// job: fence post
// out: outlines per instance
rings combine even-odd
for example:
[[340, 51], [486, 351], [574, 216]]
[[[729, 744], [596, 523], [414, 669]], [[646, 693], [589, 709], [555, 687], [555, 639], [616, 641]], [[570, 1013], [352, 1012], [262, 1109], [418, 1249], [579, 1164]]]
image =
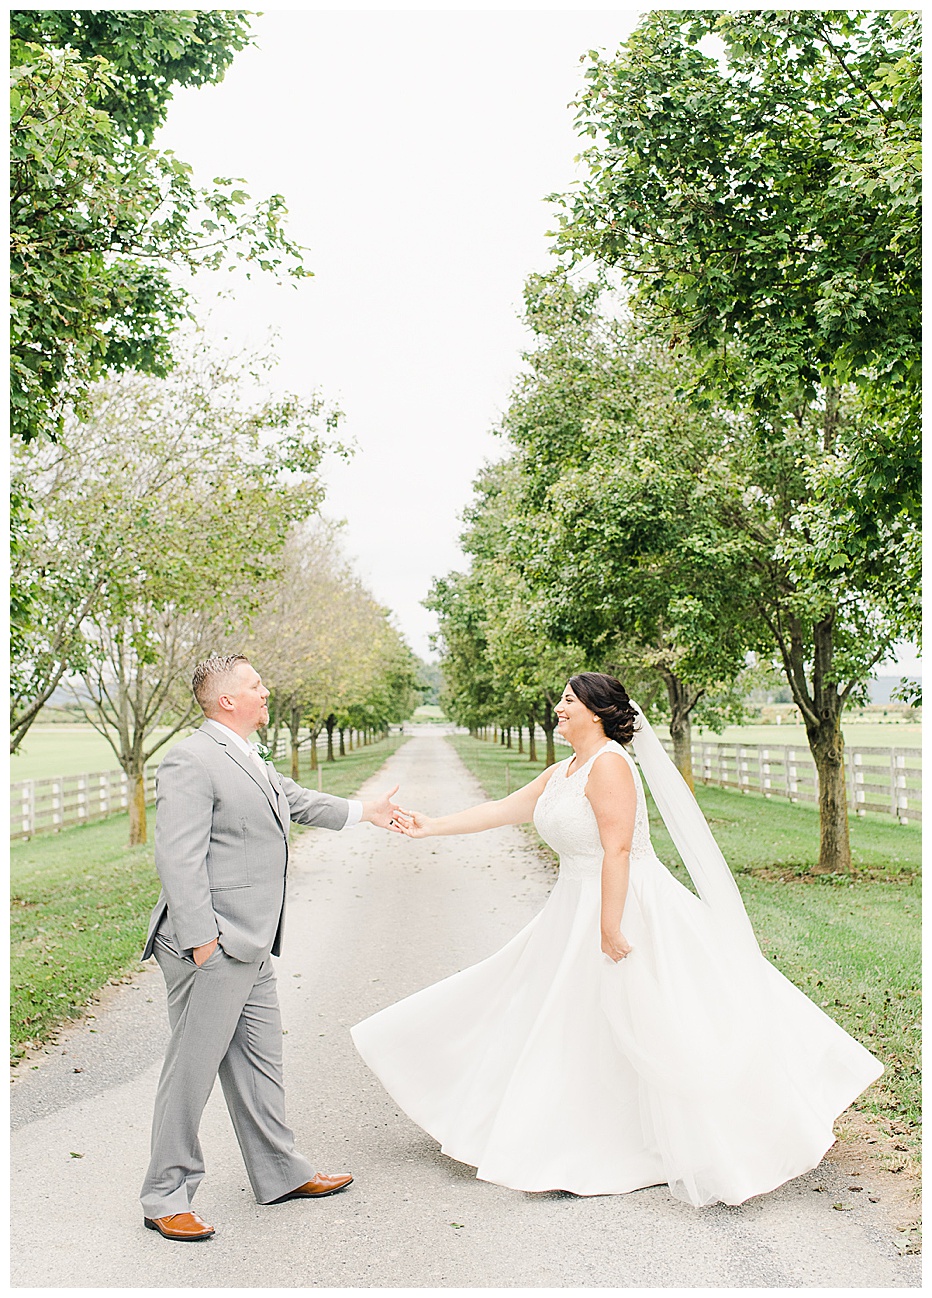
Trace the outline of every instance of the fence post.
[[64, 795], [62, 778], [52, 779], [51, 800], [51, 806], [52, 812], [51, 816], [53, 828], [57, 828], [61, 825], [63, 810], [63, 801]]
[[787, 748], [788, 793], [789, 799], [792, 803], [798, 802], [798, 771], [796, 765], [796, 752], [795, 748]]
[[904, 824], [908, 823], [908, 798], [906, 780], [906, 756], [893, 749], [890, 754], [893, 761], [893, 794], [895, 801], [894, 813], [900, 823]]
[[854, 754], [854, 770], [853, 774], [854, 784], [854, 793], [856, 805], [856, 814], [862, 816], [865, 814], [864, 808], [859, 805], [865, 800], [863, 787], [864, 776], [862, 768], [863, 758], [862, 753], [856, 751]]
[[890, 751], [890, 815], [897, 815], [897, 750], [893, 748]]
[[21, 814], [23, 822], [23, 833], [29, 835], [34, 832], [35, 816], [35, 798], [34, 781], [30, 780], [24, 783], [22, 790], [21, 807]]

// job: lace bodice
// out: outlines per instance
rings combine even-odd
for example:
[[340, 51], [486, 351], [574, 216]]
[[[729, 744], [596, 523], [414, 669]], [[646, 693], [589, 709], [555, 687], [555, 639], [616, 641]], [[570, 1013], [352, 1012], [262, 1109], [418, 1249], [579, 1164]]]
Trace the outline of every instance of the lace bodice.
[[602, 749], [567, 777], [567, 770], [572, 756], [557, 764], [537, 803], [534, 814], [534, 823], [541, 836], [560, 856], [561, 876], [577, 878], [600, 878], [603, 852], [596, 817], [585, 792], [589, 772], [596, 759], [605, 751], [621, 752], [633, 771], [637, 799], [635, 823], [631, 851], [631, 861], [651, 855], [651, 847], [645, 797], [640, 775], [633, 758], [616, 741], [608, 741]]

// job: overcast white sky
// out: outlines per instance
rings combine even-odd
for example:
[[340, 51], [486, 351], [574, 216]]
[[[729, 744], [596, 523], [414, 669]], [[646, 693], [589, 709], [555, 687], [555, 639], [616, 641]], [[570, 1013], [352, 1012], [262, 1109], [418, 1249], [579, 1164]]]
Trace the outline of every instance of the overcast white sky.
[[[237, 279], [235, 298], [216, 304], [213, 280], [196, 281], [214, 328], [236, 344], [262, 344], [271, 328], [280, 334], [277, 386], [299, 391], [318, 389], [346, 412], [341, 435], [359, 446], [352, 461], [327, 463], [327, 514], [347, 519], [346, 544], [362, 577], [378, 599], [391, 608], [415, 652], [427, 657], [434, 616], [420, 606], [433, 578], [464, 564], [457, 542], [472, 480], [484, 460], [502, 454], [502, 442], [492, 434], [517, 373], [526, 337], [518, 318], [524, 279], [548, 266], [554, 210], [543, 197], [572, 183], [580, 144], [569, 103], [582, 85], [581, 55], [590, 48], [616, 48], [637, 24], [638, 10], [343, 11], [274, 10], [252, 20], [257, 46], [239, 53], [220, 86], [178, 92], [157, 143], [192, 164], [202, 183], [216, 176], [242, 176], [253, 197], [282, 192], [289, 206], [289, 234], [310, 249], [305, 262], [315, 276], [295, 286]], [[911, 651], [900, 658], [903, 671], [917, 669]]]
[[[252, 21], [258, 47], [239, 53], [221, 85], [177, 93], [157, 145], [175, 150], [204, 182], [218, 175], [243, 176], [253, 197], [280, 191], [288, 201], [291, 237], [310, 248], [306, 263], [316, 276], [294, 287], [238, 280], [235, 300], [212, 306], [212, 321], [235, 342], [261, 342], [270, 326], [280, 331], [278, 384], [297, 391], [318, 388], [346, 412], [342, 432], [360, 447], [348, 465], [327, 465], [328, 513], [347, 519], [346, 545], [375, 596], [391, 608], [413, 648], [425, 657], [435, 617], [420, 606], [433, 578], [461, 565], [458, 516], [470, 498], [470, 485], [483, 460], [501, 454], [501, 440], [491, 435], [517, 373], [526, 336], [518, 320], [524, 279], [547, 266], [554, 209], [542, 200], [572, 182], [579, 145], [568, 104], [581, 85], [580, 55], [590, 47], [617, 47], [637, 23], [637, 11], [389, 12], [271, 11]], [[203, 301], [209, 304], [211, 285], [203, 281]]]

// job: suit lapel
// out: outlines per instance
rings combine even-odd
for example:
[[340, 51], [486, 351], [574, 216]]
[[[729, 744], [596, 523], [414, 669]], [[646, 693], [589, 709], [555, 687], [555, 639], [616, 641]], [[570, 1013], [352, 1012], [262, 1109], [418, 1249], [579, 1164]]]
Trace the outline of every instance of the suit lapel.
[[226, 753], [237, 765], [264, 793], [271, 808], [284, 829], [286, 825], [280, 803], [280, 787], [270, 774], [270, 779], [263, 779], [251, 760], [235, 745], [224, 740], [214, 728], [205, 725], [202, 729], [224, 749]]

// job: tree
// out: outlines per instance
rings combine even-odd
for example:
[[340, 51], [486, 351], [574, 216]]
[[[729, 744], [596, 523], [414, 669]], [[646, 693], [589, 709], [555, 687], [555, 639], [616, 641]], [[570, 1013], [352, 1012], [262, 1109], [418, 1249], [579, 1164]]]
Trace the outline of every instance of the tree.
[[[829, 382], [916, 384], [919, 361], [915, 349], [920, 283], [919, 55], [920, 17], [916, 11], [791, 11], [658, 11], [647, 15], [615, 59], [591, 54], [586, 88], [578, 100], [577, 128], [596, 142], [583, 153], [590, 175], [565, 202], [561, 246], [594, 254], [635, 283], [640, 301], [696, 347], [720, 375], [731, 363], [721, 344], [739, 338], [755, 390], [783, 395], [788, 386], [806, 385], [810, 395]], [[702, 51], [699, 45], [712, 34], [724, 44], [724, 61]]]
[[[633, 287], [637, 308], [702, 361], [699, 391], [765, 412], [832, 407], [844, 391], [847, 419], [826, 424], [828, 457], [811, 471], [810, 492], [824, 523], [811, 537], [812, 559], [847, 567], [855, 582], [882, 595], [891, 582], [889, 565], [878, 563], [877, 527], [915, 533], [920, 509], [920, 14], [916, 11], [715, 11], [651, 12], [614, 58], [591, 54], [586, 88], [578, 99], [577, 126], [593, 142], [584, 152], [589, 177], [564, 200], [559, 245], [569, 257], [595, 257]], [[893, 583], [892, 597], [901, 603], [912, 593], [910, 625], [919, 631], [915, 582]], [[721, 42], [722, 58], [704, 52], [710, 36]]]
[[[23, 442], [56, 438], [72, 415], [88, 416], [92, 386], [103, 376], [133, 370], [163, 377], [173, 365], [171, 337], [190, 309], [182, 274], [235, 261], [280, 275], [303, 277], [302, 251], [284, 233], [285, 202], [279, 194], [252, 206], [239, 181], [218, 178], [207, 190], [195, 187], [190, 168], [173, 154], [151, 148], [152, 133], [163, 119], [174, 85], [197, 85], [219, 80], [237, 50], [248, 42], [245, 12], [28, 10], [11, 15], [11, 430]], [[11, 497], [13, 657], [36, 660], [22, 640], [23, 628], [49, 622], [48, 600], [33, 608], [38, 585], [18, 578], [42, 543], [29, 537], [36, 518], [30, 502], [31, 474], [23, 468]], [[80, 644], [81, 601], [72, 598], [87, 576], [80, 566], [73, 574], [58, 568], [53, 579], [75, 623], [53, 613], [46, 629], [52, 664]], [[24, 683], [14, 665], [15, 689]]]
[[80, 410], [89, 385], [103, 375], [130, 369], [162, 375], [171, 367], [170, 337], [187, 311], [187, 294], [173, 268], [216, 268], [230, 255], [273, 272], [302, 276], [301, 250], [284, 235], [284, 201], [278, 194], [249, 210], [248, 196], [237, 181], [221, 180], [208, 190], [195, 188], [189, 167], [173, 155], [133, 141], [101, 106], [122, 89], [114, 68], [98, 56], [85, 63], [76, 52], [31, 45], [19, 47], [13, 73], [11, 155], [12, 431], [25, 440], [55, 436], [69, 404]]
[[14, 63], [28, 60], [27, 45], [36, 44], [48, 49], [73, 51], [83, 62], [105, 59], [110, 70], [111, 87], [100, 105], [124, 135], [150, 145], [156, 129], [163, 124], [175, 86], [196, 86], [220, 82], [236, 53], [250, 44], [248, 11], [104, 10], [62, 10], [34, 9], [11, 12], [11, 56]]
[[[693, 390], [711, 407], [726, 408], [736, 421], [729, 525], [752, 542], [761, 616], [769, 627], [808, 734], [820, 779], [821, 871], [850, 870], [844, 783], [842, 711], [895, 641], [917, 627], [918, 423], [919, 220], [918, 199], [918, 15], [906, 12], [663, 12], [648, 15], [615, 60], [592, 55], [588, 87], [579, 100], [579, 127], [595, 141], [585, 152], [590, 176], [566, 202], [560, 246], [571, 256], [594, 254], [633, 288], [635, 304], [703, 367]], [[698, 43], [712, 33], [724, 42], [723, 60], [703, 54]]]
[[439, 706], [440, 696], [444, 688], [444, 680], [442, 670], [435, 664], [419, 659], [417, 667], [417, 687], [422, 696], [421, 700], [422, 704], [430, 706]]
[[554, 736], [556, 721], [554, 710], [569, 676], [586, 666], [584, 656], [575, 644], [557, 645], [550, 640], [537, 620], [530, 588], [513, 560], [508, 539], [516, 524], [514, 465], [508, 461], [485, 468], [475, 482], [476, 500], [465, 513], [466, 528], [461, 538], [464, 550], [473, 557], [470, 572], [436, 581], [426, 605], [439, 612], [443, 672], [450, 692], [444, 702], [453, 717], [473, 730], [490, 723], [506, 727], [528, 724], [531, 735], [531, 761], [536, 760], [535, 727], [539, 724], [545, 733], [547, 764], [555, 762]]
[[527, 319], [538, 345], [524, 357], [529, 368], [517, 385], [502, 425], [515, 447], [513, 521], [506, 541], [530, 588], [540, 628], [552, 641], [575, 644], [582, 655], [603, 667], [621, 662], [628, 674], [656, 673], [664, 680], [675, 759], [687, 782], [692, 782], [691, 725], [694, 715], [713, 723], [739, 710], [735, 686], [761, 634], [747, 577], [748, 546], [721, 526], [715, 469], [731, 431], [723, 419], [695, 409], [682, 395], [690, 377], [687, 364], [621, 313], [596, 308], [596, 285], [575, 288], [564, 276], [532, 276], [526, 288]]
[[294, 529], [273, 571], [268, 573], [260, 594], [261, 615], [255, 618], [247, 648], [270, 690], [270, 715], [276, 735], [282, 725], [290, 732], [292, 773], [297, 780], [301, 747], [309, 747], [312, 770], [317, 768], [317, 740], [324, 729], [328, 735], [328, 760], [333, 760], [333, 732], [341, 725], [369, 731], [408, 717], [416, 704], [414, 658], [385, 611], [358, 580], [340, 549], [336, 526], [318, 519]]
[[476, 736], [481, 727], [491, 724], [497, 714], [498, 703], [493, 692], [491, 665], [488, 654], [486, 612], [481, 588], [468, 574], [451, 573], [434, 581], [424, 606], [439, 614], [439, 629], [434, 638], [435, 647], [440, 651], [444, 685], [441, 702], [446, 714]]
[[89, 720], [107, 739], [134, 786], [130, 841], [145, 841], [144, 768], [168, 736], [154, 733], [166, 724], [173, 732], [186, 725], [192, 710], [187, 682], [195, 659], [242, 636], [243, 623], [256, 606], [256, 592], [294, 522], [317, 509], [323, 491], [315, 473], [336, 416], [325, 411], [319, 399], [246, 397], [257, 376], [256, 358], [219, 360], [197, 346], [166, 380], [127, 374], [96, 386], [88, 423], [69, 422], [58, 442], [16, 450], [15, 472], [30, 475], [36, 520], [23, 553], [43, 616], [20, 630], [25, 653], [18, 663], [11, 730], [17, 744], [57, 678], [77, 664], [84, 687], [77, 692]]

